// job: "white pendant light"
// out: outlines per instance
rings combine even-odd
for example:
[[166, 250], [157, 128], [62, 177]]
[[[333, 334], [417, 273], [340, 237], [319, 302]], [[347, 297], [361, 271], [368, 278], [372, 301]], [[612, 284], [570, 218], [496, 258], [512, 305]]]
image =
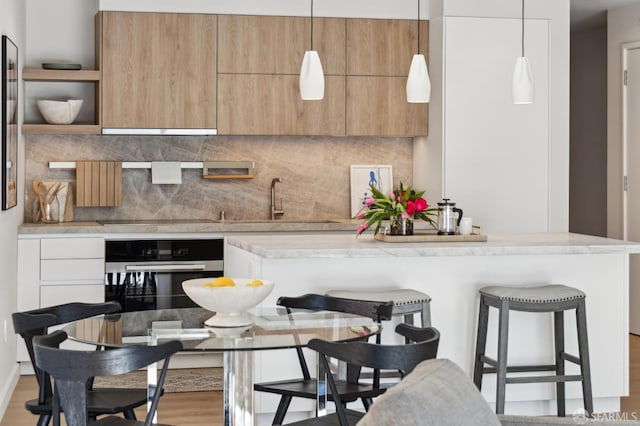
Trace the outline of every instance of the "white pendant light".
[[517, 58], [514, 70], [512, 82], [512, 88], [513, 104], [532, 104], [534, 96], [534, 83], [533, 76], [528, 59], [524, 54], [524, 0], [522, 0], [522, 19], [521, 17], [522, 27], [521, 34], [522, 38], [521, 43], [522, 49], [521, 57]]
[[418, 53], [413, 55], [413, 56], [407, 80], [406, 91], [407, 102], [412, 103], [427, 103], [430, 101], [431, 85], [428, 72], [425, 56], [419, 53], [420, 51], [420, 0], [417, 0], [418, 6], [418, 20], [417, 18], [418, 28], [417, 38], [418, 44]]
[[311, 49], [305, 52], [301, 67], [299, 80], [301, 100], [322, 100], [324, 97], [324, 90], [325, 86], [323, 68], [317, 51], [313, 50], [313, 0], [311, 0]]

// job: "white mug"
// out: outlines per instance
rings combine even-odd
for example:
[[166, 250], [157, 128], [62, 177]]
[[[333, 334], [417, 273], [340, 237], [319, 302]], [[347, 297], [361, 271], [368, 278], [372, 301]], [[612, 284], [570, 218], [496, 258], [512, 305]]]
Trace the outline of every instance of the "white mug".
[[462, 235], [470, 235], [472, 232], [472, 225], [473, 219], [468, 217], [463, 217], [460, 222], [459, 229], [459, 233]]

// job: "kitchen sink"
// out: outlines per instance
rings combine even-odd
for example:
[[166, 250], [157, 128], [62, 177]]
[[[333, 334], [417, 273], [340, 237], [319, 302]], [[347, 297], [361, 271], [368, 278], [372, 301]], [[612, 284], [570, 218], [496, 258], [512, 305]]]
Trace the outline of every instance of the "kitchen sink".
[[207, 219], [142, 219], [136, 220], [122, 219], [117, 220], [98, 220], [97, 223], [104, 225], [114, 224], [133, 225], [152, 225], [175, 224], [202, 223], [214, 223], [219, 221]]
[[241, 219], [239, 220], [216, 220], [215, 222], [219, 223], [240, 224], [249, 224], [253, 223], [260, 224], [267, 224], [271, 223], [276, 224], [295, 224], [314, 223], [318, 224], [329, 223], [342, 223], [344, 220], [334, 219], [294, 219], [290, 220], [280, 219], [275, 220], [263, 219], [249, 219], [245, 220]]

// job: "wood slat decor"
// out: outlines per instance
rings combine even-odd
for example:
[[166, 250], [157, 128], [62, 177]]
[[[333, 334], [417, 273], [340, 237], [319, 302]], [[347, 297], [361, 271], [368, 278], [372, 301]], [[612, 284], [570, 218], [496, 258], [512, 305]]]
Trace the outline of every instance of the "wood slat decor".
[[76, 161], [76, 207], [101, 207], [122, 206], [122, 163], [109, 161]]

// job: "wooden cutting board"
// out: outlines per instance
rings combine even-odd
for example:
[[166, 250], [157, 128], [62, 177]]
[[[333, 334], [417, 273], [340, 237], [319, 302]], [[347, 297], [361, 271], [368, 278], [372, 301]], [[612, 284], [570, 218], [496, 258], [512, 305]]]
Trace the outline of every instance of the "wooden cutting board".
[[439, 235], [436, 233], [415, 233], [412, 235], [400, 235], [378, 234], [374, 236], [375, 239], [381, 241], [398, 243], [401, 242], [486, 242], [488, 239], [486, 235], [481, 234], [459, 235]]
[[122, 205], [122, 163], [110, 161], [76, 161], [76, 206], [81, 207], [109, 207]]

